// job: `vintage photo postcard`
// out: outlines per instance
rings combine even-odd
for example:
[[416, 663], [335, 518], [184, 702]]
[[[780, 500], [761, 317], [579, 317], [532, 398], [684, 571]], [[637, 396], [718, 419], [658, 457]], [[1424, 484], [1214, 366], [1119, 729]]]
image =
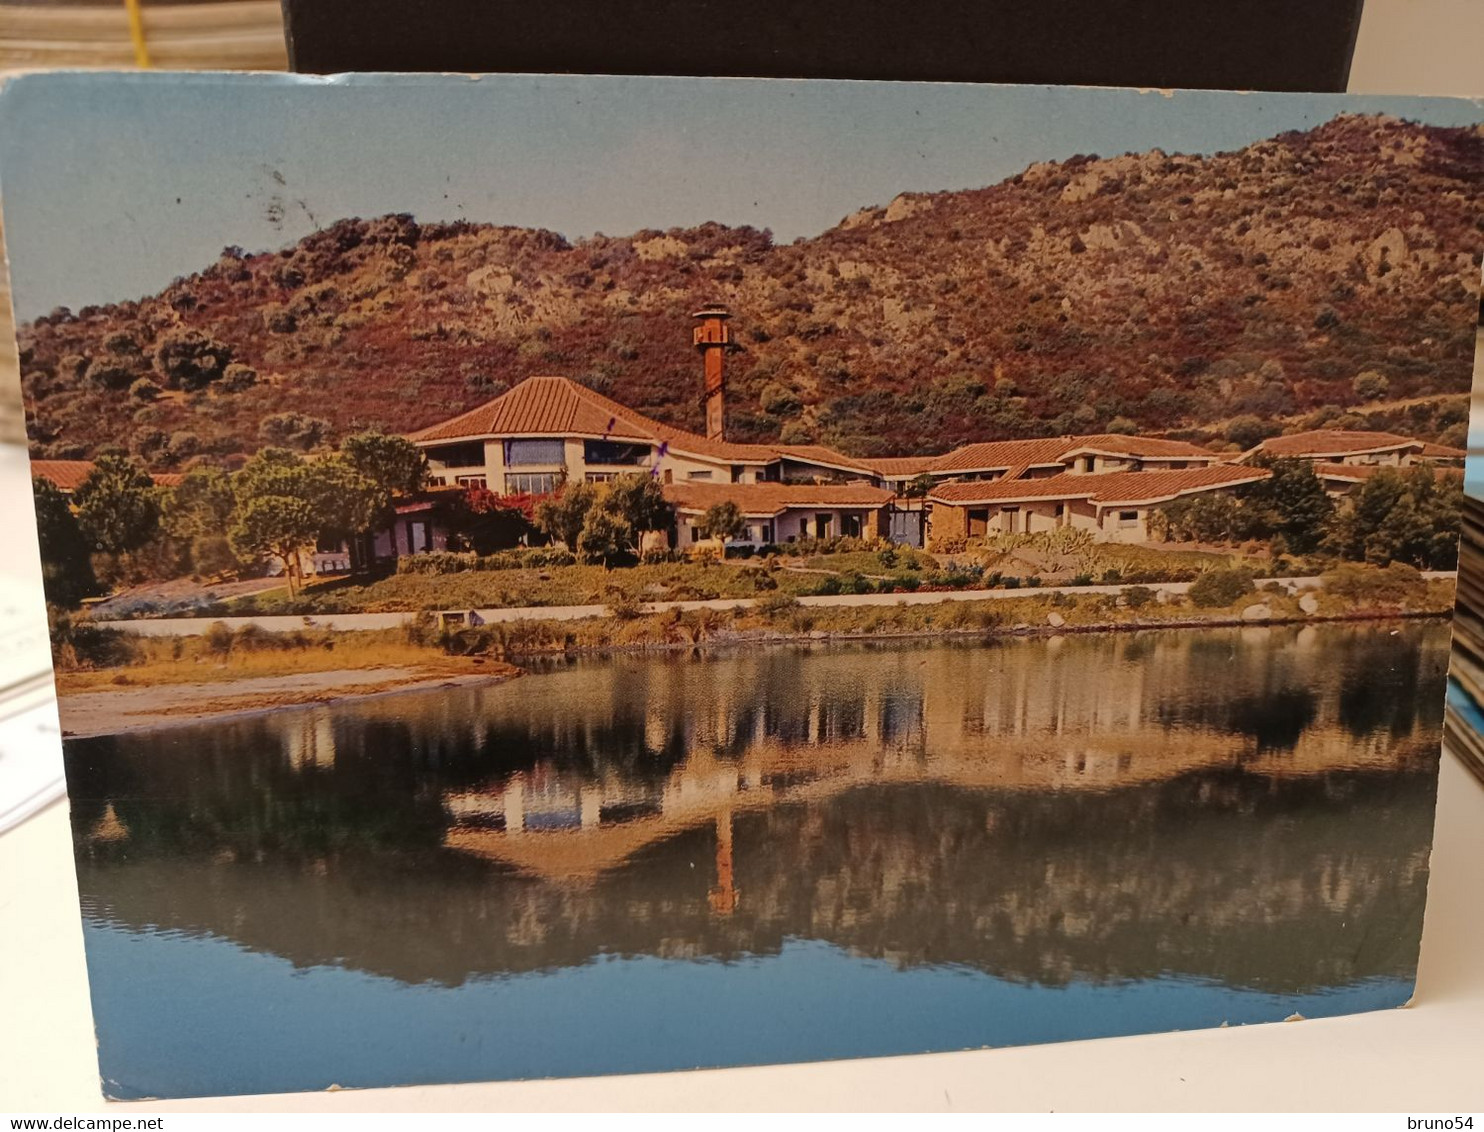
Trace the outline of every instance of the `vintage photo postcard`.
[[871, 83], [626, 78], [60, 74], [20, 78], [0, 93], [0, 173], [91, 986], [105, 1093], [130, 1098], [636, 1072], [914, 1053], [1309, 1018], [1397, 1007], [1413, 996], [1443, 720], [1480, 273], [1484, 106], [1456, 100]]

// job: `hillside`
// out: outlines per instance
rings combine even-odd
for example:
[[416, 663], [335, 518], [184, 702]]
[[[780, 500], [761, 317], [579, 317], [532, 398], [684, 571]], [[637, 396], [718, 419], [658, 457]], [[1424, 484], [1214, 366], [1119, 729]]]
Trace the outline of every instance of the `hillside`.
[[[217, 262], [145, 299], [39, 317], [18, 333], [34, 452], [54, 457], [84, 456], [118, 441], [158, 466], [252, 450], [266, 439], [305, 446], [367, 424], [407, 431], [468, 408], [533, 373], [565, 373], [677, 426], [700, 427], [698, 362], [689, 345], [690, 310], [712, 298], [731, 306], [739, 350], [729, 361], [730, 438], [825, 442], [856, 454], [937, 452], [966, 441], [1122, 427], [1187, 432], [1234, 416], [1291, 417], [1330, 405], [1328, 417], [1363, 402], [1354, 378], [1370, 370], [1386, 379], [1360, 391], [1375, 402], [1468, 390], [1478, 298], [1484, 130], [1423, 127], [1389, 118], [1345, 117], [1210, 158], [1151, 153], [1040, 164], [984, 190], [907, 195], [855, 213], [819, 236], [775, 247], [768, 232], [716, 225], [569, 241], [557, 233], [469, 223], [418, 223], [408, 216], [342, 220], [286, 249], [250, 254], [228, 247]], [[1457, 404], [1446, 412], [1372, 413], [1376, 428], [1403, 425], [1420, 435], [1458, 428]]]

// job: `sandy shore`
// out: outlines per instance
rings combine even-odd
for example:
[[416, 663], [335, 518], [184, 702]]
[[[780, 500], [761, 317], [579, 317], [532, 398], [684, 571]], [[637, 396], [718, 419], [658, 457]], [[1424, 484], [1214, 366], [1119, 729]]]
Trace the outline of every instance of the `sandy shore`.
[[86, 737], [198, 722], [207, 719], [264, 713], [290, 707], [334, 703], [395, 693], [501, 682], [520, 674], [520, 668], [495, 662], [490, 671], [464, 674], [433, 671], [413, 666], [315, 672], [287, 676], [257, 677], [226, 681], [152, 685], [71, 692], [59, 696], [58, 705], [63, 737]]

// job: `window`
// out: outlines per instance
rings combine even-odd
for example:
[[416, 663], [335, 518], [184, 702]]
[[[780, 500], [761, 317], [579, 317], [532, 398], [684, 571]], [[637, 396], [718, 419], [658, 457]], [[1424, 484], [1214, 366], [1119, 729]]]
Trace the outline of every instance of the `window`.
[[429, 536], [428, 524], [423, 521], [410, 521], [407, 525], [407, 542], [409, 554], [416, 554], [428, 551], [431, 547]]
[[1002, 529], [1008, 533], [1016, 533], [1019, 522], [1020, 507], [1015, 506], [1001, 508]]
[[614, 472], [587, 472], [584, 477], [586, 482], [591, 483], [604, 483], [617, 478], [620, 473]]
[[1118, 522], [1120, 527], [1132, 527], [1137, 526], [1139, 515], [1138, 510], [1126, 510], [1118, 512]]
[[1090, 473], [1094, 471], [1096, 466], [1096, 457], [1090, 455], [1083, 458], [1083, 472]]
[[967, 514], [967, 533], [970, 537], [981, 536], [985, 534], [988, 526], [989, 516], [989, 509], [970, 509]]
[[700, 538], [698, 528], [695, 524], [689, 524], [687, 528], [689, 535], [689, 541], [693, 544], [698, 542]]
[[552, 493], [555, 489], [558, 476], [554, 473], [507, 473], [504, 478], [506, 494], [528, 494], [539, 495]]
[[487, 490], [487, 477], [482, 475], [462, 475], [456, 477], [457, 486], [467, 489]]
[[485, 465], [485, 451], [483, 442], [469, 442], [459, 444], [431, 447], [424, 450], [433, 468], [473, 467]]
[[862, 529], [861, 516], [857, 514], [844, 514], [841, 518], [842, 534], [847, 537], [860, 538]]
[[696, 481], [709, 481], [713, 479], [714, 472], [708, 470], [706, 471], [691, 471], [686, 474], [687, 480]]
[[831, 537], [831, 529], [833, 516], [828, 514], [817, 514], [815, 517], [815, 527], [816, 537], [820, 539], [825, 539]]
[[809, 521], [807, 517], [801, 517], [799, 520], [799, 537], [804, 538], [809, 538]]
[[644, 444], [599, 440], [585, 440], [584, 445], [584, 460], [589, 465], [613, 465], [630, 466], [647, 464], [650, 458], [651, 450], [649, 444]]
[[504, 441], [504, 460], [507, 467], [562, 465], [565, 460], [565, 442], [559, 438], [552, 439], [518, 439]]

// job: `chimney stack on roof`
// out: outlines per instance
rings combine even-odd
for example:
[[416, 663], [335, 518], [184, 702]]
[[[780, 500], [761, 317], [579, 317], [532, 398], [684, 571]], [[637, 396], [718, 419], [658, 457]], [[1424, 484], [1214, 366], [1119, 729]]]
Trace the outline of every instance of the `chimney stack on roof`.
[[725, 392], [724, 355], [731, 345], [730, 332], [727, 323], [731, 313], [720, 303], [708, 303], [693, 313], [692, 317], [698, 321], [693, 331], [693, 344], [701, 352], [703, 360], [706, 436], [712, 440], [724, 440], [725, 424]]

